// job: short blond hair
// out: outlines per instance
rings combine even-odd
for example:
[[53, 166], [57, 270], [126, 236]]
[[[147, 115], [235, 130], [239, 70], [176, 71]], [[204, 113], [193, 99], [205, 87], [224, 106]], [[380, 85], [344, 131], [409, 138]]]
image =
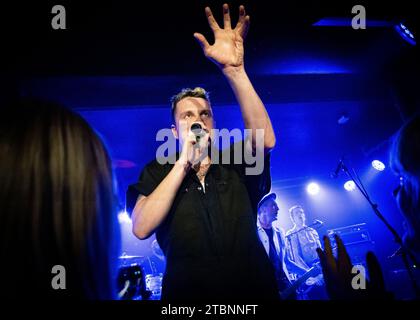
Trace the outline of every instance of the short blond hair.
[[205, 88], [199, 87], [195, 87], [194, 89], [188, 88], [183, 88], [180, 92], [175, 95], [172, 96], [170, 100], [171, 104], [171, 110], [172, 118], [174, 121], [175, 117], [176, 106], [178, 102], [187, 97], [193, 97], [202, 98], [208, 102], [209, 104], [210, 102], [209, 92], [204, 89]]
[[301, 209], [304, 213], [304, 210], [302, 206], [298, 205], [296, 205], [292, 206], [290, 209], [289, 207], [289, 212], [291, 220], [294, 221], [294, 210], [299, 209]]

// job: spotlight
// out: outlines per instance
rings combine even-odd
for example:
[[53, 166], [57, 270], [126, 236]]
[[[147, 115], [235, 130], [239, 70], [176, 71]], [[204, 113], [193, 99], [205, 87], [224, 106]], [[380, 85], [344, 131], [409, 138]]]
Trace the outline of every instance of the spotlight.
[[355, 190], [356, 188], [356, 186], [353, 180], [348, 180], [350, 181], [345, 182], [344, 187], [345, 190], [350, 192]]
[[394, 27], [395, 29], [404, 40], [412, 45], [416, 45], [416, 41], [413, 32], [407, 27], [405, 23], [399, 23]]
[[385, 168], [385, 167], [384, 163], [378, 160], [373, 160], [372, 163], [372, 167], [375, 169], [379, 171], [383, 171]]
[[317, 183], [313, 182], [312, 182], [307, 185], [307, 192], [311, 195], [315, 195], [319, 193], [320, 189], [319, 185]]
[[127, 212], [126, 211], [122, 211], [118, 213], [118, 220], [120, 224], [130, 224], [131, 222], [131, 220]]

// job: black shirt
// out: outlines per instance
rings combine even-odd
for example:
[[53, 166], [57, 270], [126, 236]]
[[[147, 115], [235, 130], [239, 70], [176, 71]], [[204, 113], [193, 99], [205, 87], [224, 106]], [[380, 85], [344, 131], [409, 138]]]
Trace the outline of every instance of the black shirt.
[[271, 262], [275, 268], [276, 274], [281, 267], [282, 269], [282, 266], [279, 255], [277, 252], [274, 242], [273, 237], [273, 232], [272, 228], [267, 229], [263, 228], [266, 233], [268, 237], [269, 241], [269, 257]]
[[[251, 299], [265, 300], [277, 298], [277, 289], [273, 268], [258, 237], [256, 226], [257, 205], [263, 196], [269, 192], [271, 185], [269, 154], [264, 157], [264, 169], [261, 175], [245, 175], [246, 164], [233, 164], [233, 148], [241, 147], [241, 143], [232, 145], [228, 150], [231, 154], [231, 164], [212, 164], [205, 178], [205, 192], [194, 171], [190, 170], [180, 186], [170, 211], [165, 219], [156, 230], [156, 238], [167, 259], [167, 265], [163, 282], [162, 299], [203, 301], [209, 299]], [[140, 194], [147, 196], [153, 191], [173, 168], [172, 164], [160, 164], [155, 159], [143, 168], [138, 184], [129, 185], [127, 193], [127, 211], [131, 212]]]

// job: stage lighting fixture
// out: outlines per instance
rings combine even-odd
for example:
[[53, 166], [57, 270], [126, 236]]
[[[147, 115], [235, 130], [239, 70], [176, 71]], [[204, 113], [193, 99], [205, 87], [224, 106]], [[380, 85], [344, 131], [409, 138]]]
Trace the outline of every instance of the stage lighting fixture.
[[395, 29], [404, 40], [412, 45], [416, 45], [416, 42], [415, 37], [412, 31], [406, 24], [401, 22], [394, 26]]
[[373, 160], [372, 163], [372, 167], [375, 169], [379, 171], [383, 171], [385, 168], [385, 167], [384, 163], [378, 160]]
[[345, 190], [350, 192], [355, 190], [356, 188], [356, 186], [353, 180], [348, 180], [350, 181], [345, 182], [344, 187]]
[[315, 195], [319, 193], [320, 189], [319, 185], [317, 183], [313, 182], [312, 182], [307, 185], [307, 192], [311, 195]]

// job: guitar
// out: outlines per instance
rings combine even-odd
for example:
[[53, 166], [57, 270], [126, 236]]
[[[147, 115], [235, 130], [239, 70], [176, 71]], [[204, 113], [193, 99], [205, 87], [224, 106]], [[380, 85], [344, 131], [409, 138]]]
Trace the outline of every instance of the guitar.
[[300, 277], [295, 281], [287, 288], [281, 292], [280, 293], [280, 299], [285, 300], [290, 296], [297, 291], [297, 289], [311, 277], [314, 277], [321, 273], [322, 271], [319, 263], [317, 263], [309, 269], [305, 274]]

